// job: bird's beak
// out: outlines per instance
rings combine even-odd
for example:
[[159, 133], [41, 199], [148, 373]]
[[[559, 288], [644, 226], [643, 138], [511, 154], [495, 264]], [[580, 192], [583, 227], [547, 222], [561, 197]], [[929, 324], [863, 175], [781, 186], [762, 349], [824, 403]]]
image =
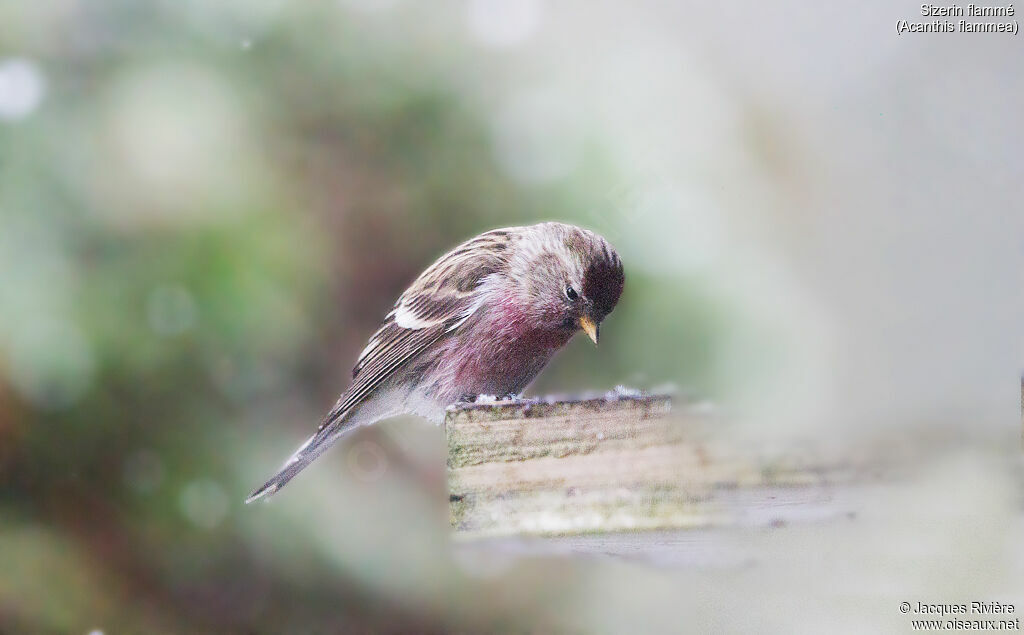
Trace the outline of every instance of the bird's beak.
[[595, 323], [592, 319], [586, 316], [584, 316], [579, 318], [579, 324], [583, 330], [596, 345], [598, 344], [599, 336], [599, 324]]

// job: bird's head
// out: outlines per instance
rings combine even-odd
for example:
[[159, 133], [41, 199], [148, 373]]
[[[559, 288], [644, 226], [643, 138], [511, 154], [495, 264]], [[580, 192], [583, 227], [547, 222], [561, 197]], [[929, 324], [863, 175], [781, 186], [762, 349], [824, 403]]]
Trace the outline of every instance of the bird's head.
[[544, 223], [532, 227], [535, 231], [527, 233], [515, 248], [516, 253], [510, 271], [513, 283], [518, 285], [533, 309], [535, 319], [546, 328], [566, 332], [570, 335], [581, 329], [597, 344], [599, 337], [599, 328], [602, 321], [615, 307], [623, 290], [624, 278], [622, 263], [616, 252], [604, 238], [590, 231], [560, 223]]

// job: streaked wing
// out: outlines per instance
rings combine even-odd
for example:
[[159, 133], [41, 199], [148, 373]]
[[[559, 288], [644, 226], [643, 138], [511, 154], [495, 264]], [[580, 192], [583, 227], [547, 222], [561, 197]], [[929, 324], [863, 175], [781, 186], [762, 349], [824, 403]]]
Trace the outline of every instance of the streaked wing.
[[416, 330], [402, 329], [391, 323], [377, 331], [378, 335], [386, 338], [363, 363], [358, 374], [351, 385], [324, 419], [317, 431], [320, 432], [341, 418], [343, 414], [361, 402], [389, 378], [400, 368], [422, 352], [444, 334], [444, 328], [440, 326]]
[[506, 252], [513, 229], [491, 231], [469, 240], [443, 256], [424, 272], [400, 297], [380, 328], [376, 331], [359, 357], [353, 370], [353, 383], [320, 425], [321, 431], [364, 399], [399, 370], [447, 333], [456, 329], [480, 306], [480, 286], [484, 279], [503, 270], [507, 263]]

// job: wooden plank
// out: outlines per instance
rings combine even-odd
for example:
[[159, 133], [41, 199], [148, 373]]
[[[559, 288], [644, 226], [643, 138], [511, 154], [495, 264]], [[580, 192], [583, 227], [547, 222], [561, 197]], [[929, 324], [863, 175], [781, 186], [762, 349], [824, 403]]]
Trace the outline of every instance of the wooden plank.
[[450, 410], [446, 420], [446, 432], [449, 450], [448, 468], [459, 468], [478, 464], [518, 462], [548, 456], [567, 456], [602, 451], [668, 444], [679, 440], [680, 432], [665, 424], [665, 415], [670, 412], [671, 400], [668, 396], [628, 397], [615, 400], [595, 399], [573, 401], [471, 404]]
[[736, 510], [721, 506], [716, 493], [741, 488], [819, 485], [855, 469], [819, 447], [800, 448], [789, 443], [776, 453], [763, 446], [738, 447], [708, 433], [717, 420], [706, 411], [687, 403], [675, 411], [667, 395], [613, 395], [608, 398], [460, 405], [449, 410], [445, 424], [448, 447], [448, 478], [451, 522], [460, 537], [516, 535], [569, 535], [627, 530], [693, 528], [727, 523]]

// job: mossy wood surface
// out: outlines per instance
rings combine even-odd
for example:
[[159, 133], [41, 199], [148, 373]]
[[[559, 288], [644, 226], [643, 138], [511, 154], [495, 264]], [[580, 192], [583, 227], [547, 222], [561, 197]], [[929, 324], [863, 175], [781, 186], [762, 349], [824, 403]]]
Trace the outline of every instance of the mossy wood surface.
[[754, 455], [726, 448], [705, 438], [708, 415], [686, 406], [673, 413], [670, 397], [658, 395], [550, 402], [502, 402], [464, 405], [449, 411], [446, 422], [451, 523], [460, 536], [551, 535], [627, 530], [680, 528], [712, 525], [726, 520], [727, 512], [715, 504], [714, 491], [742, 487], [818, 484], [835, 468], [834, 462], [827, 469], [816, 454]]

